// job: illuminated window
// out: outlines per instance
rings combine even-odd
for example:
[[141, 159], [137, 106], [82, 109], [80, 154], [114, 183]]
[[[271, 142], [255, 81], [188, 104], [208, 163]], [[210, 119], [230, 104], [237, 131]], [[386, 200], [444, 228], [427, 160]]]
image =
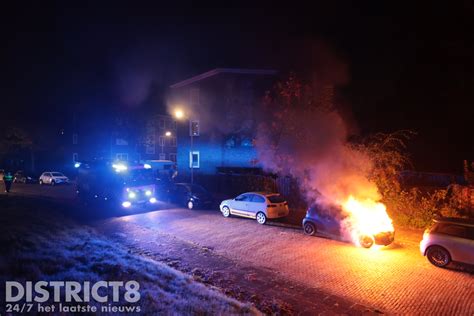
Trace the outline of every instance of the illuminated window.
[[200, 168], [200, 155], [199, 151], [190, 151], [189, 162], [189, 167], [192, 168]]
[[199, 121], [195, 120], [194, 121], [190, 121], [190, 136], [199, 136], [200, 134], [200, 128]]

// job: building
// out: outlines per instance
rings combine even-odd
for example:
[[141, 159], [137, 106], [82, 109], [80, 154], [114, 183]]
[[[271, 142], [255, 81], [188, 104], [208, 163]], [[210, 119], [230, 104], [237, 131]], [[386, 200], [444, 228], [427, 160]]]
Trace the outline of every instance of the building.
[[256, 132], [258, 121], [258, 109], [265, 92], [270, 89], [276, 74], [276, 70], [250, 69], [218, 68], [171, 85], [168, 98], [168, 104], [171, 112], [182, 111], [182, 119], [178, 123], [178, 140], [177, 163], [179, 177], [183, 179], [196, 178], [224, 172], [233, 173], [254, 173], [260, 170], [253, 142]]
[[176, 163], [177, 157], [177, 128], [176, 121], [172, 116], [166, 115], [154, 115], [146, 121], [143, 133], [143, 140], [140, 152], [141, 159], [146, 160], [170, 160]]

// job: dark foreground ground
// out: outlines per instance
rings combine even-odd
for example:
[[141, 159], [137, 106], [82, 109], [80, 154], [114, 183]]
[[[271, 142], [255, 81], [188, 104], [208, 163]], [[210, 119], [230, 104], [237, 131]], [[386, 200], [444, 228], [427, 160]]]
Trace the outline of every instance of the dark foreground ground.
[[[281, 221], [260, 227], [255, 221], [238, 218], [224, 219], [217, 210], [200, 210], [192, 211], [160, 205], [157, 210], [142, 213], [102, 218], [86, 218], [85, 223], [99, 233], [128, 249], [134, 254], [160, 262], [189, 274], [196, 280], [217, 287], [223, 292], [242, 301], [251, 303], [264, 313], [301, 314], [356, 314], [375, 313], [432, 315], [437, 314], [474, 315], [474, 279], [472, 267], [453, 264], [449, 269], [434, 268], [419, 252], [418, 245], [422, 232], [397, 229], [396, 242], [389, 247], [377, 250], [362, 249], [334, 240], [304, 236], [299, 228]], [[62, 201], [63, 205], [75, 205], [74, 200], [66, 198], [69, 188], [63, 187], [55, 191], [43, 188], [41, 194]], [[18, 186], [16, 194], [31, 196], [35, 189], [31, 187], [24, 191]]]

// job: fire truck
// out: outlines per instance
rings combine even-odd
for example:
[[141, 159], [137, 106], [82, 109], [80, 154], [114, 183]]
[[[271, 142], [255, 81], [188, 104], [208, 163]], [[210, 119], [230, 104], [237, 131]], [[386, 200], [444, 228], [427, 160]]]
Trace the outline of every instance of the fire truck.
[[151, 166], [147, 164], [128, 164], [121, 162], [117, 162], [101, 160], [77, 163], [76, 167], [78, 170], [76, 191], [80, 200], [86, 203], [99, 202], [106, 202], [112, 206], [126, 209], [153, 204], [157, 203], [155, 180]]

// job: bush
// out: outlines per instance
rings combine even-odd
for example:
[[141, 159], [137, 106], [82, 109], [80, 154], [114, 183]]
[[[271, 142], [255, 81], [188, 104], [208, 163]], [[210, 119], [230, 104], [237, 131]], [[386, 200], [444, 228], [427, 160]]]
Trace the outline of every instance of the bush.
[[447, 189], [437, 189], [430, 191], [417, 188], [407, 189], [402, 186], [400, 182], [399, 173], [403, 170], [411, 165], [409, 157], [406, 152], [405, 141], [409, 139], [415, 133], [410, 131], [399, 131], [394, 133], [388, 134], [379, 133], [353, 145], [355, 149], [365, 152], [372, 160], [373, 168], [369, 178], [376, 184], [382, 197], [382, 202], [386, 204], [389, 215], [397, 225], [408, 227], [423, 228], [427, 226], [435, 216], [440, 216], [459, 217], [463, 215], [456, 200], [453, 195], [449, 195]]

